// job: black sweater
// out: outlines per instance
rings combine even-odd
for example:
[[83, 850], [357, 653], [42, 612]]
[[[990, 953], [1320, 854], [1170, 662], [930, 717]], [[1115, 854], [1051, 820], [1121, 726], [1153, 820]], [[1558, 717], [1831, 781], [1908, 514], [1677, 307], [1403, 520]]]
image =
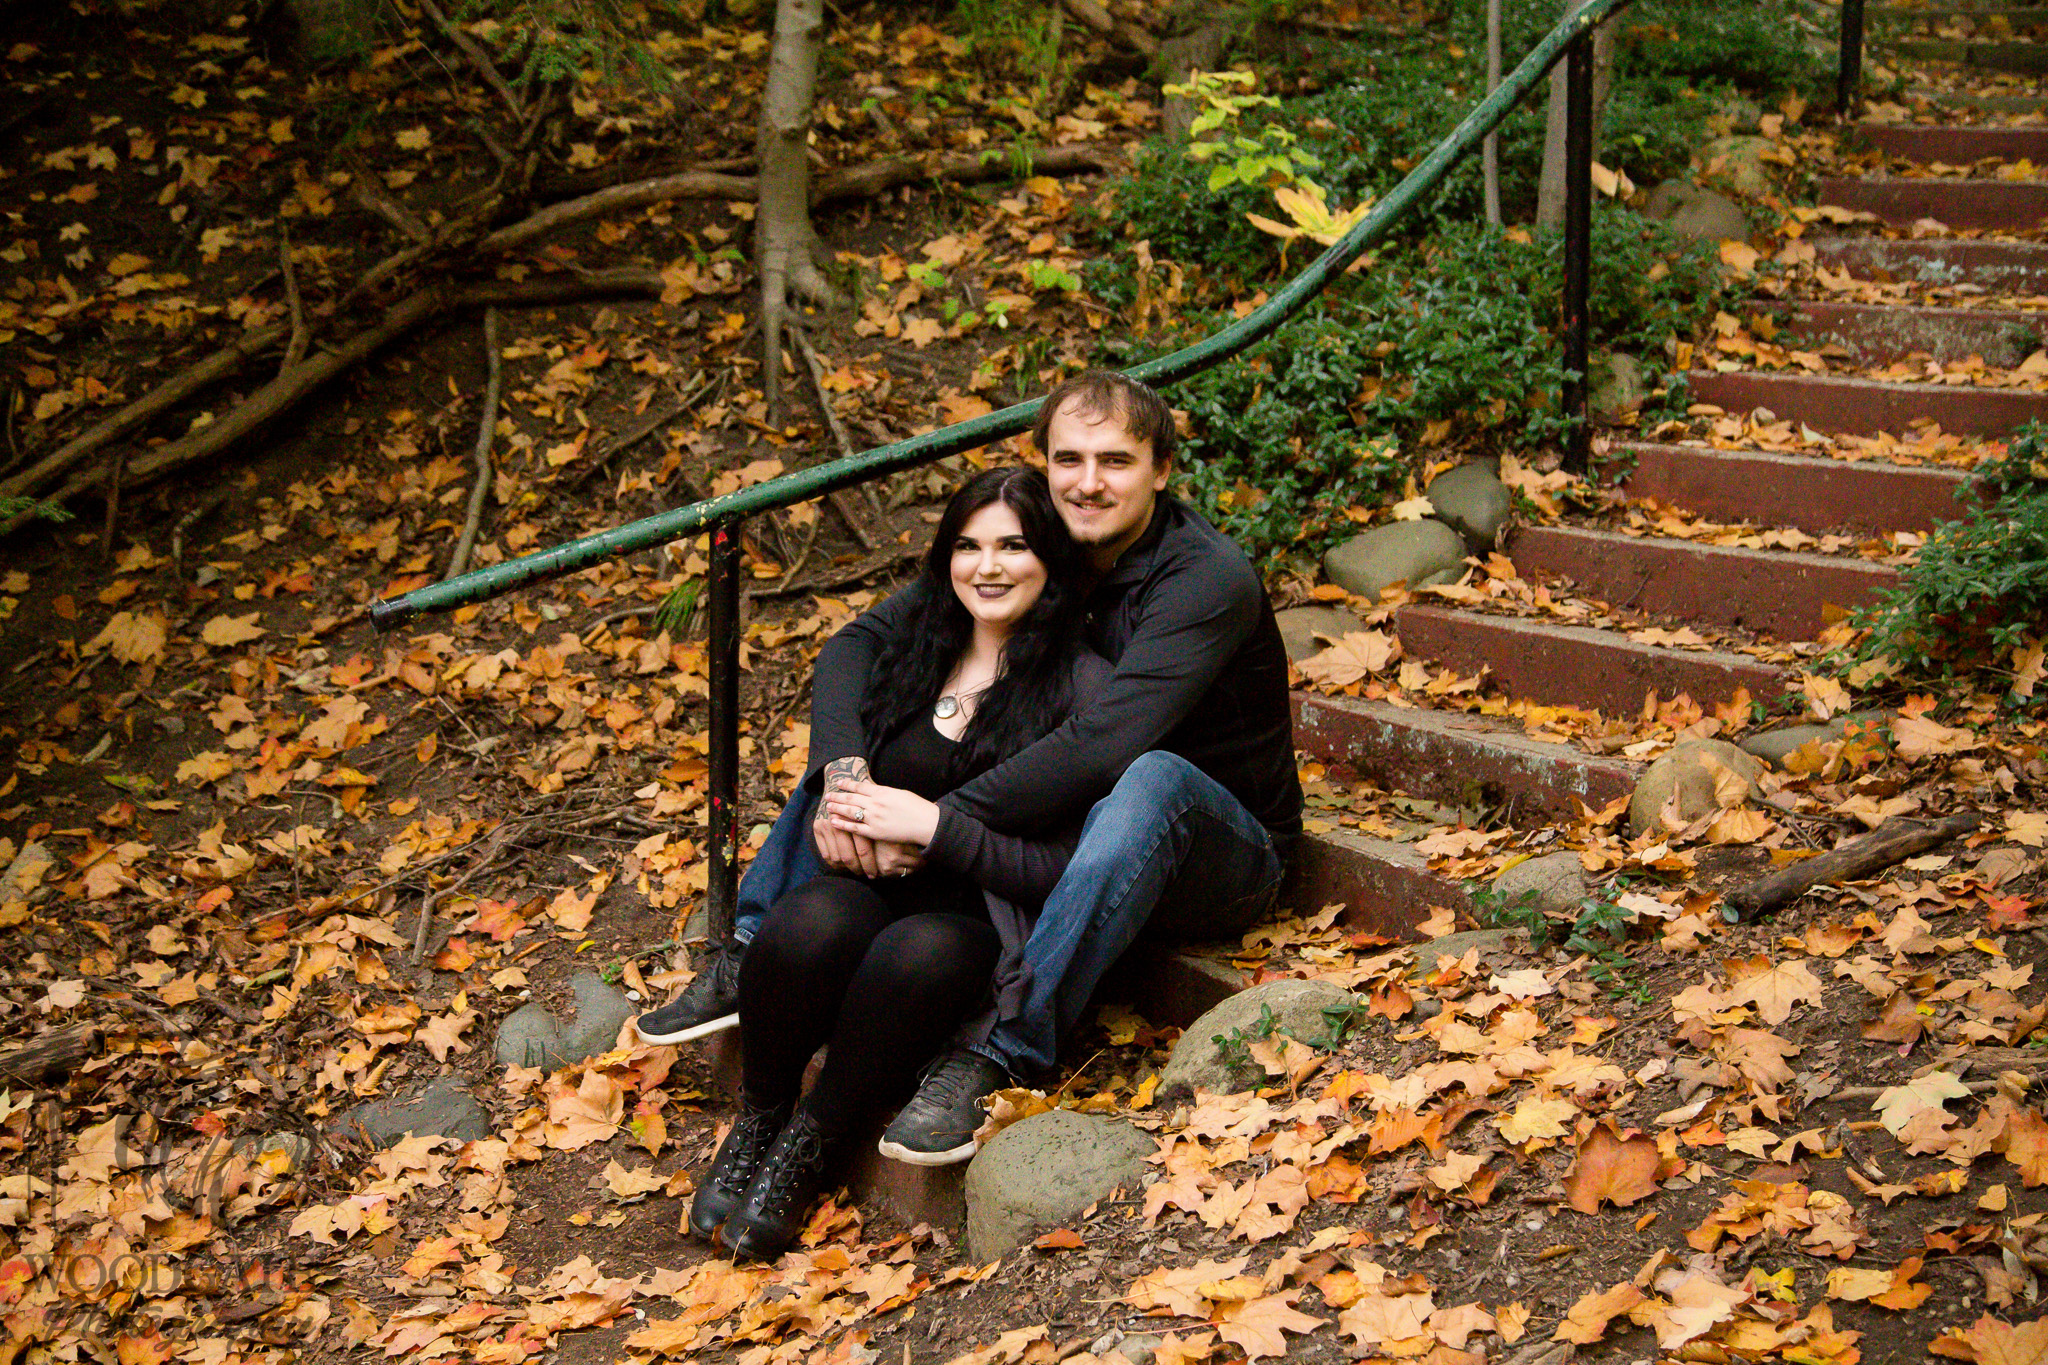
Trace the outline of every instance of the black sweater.
[[[1161, 495], [1146, 534], [1087, 593], [1087, 641], [1115, 669], [1093, 698], [1059, 729], [942, 799], [940, 829], [928, 856], [949, 851], [963, 830], [1029, 834], [1073, 824], [1112, 787], [1128, 765], [1145, 751], [1160, 749], [1179, 754], [1228, 789], [1272, 834], [1284, 853], [1300, 832], [1301, 793], [1294, 761], [1285, 651], [1264, 588], [1242, 551], [1177, 499]], [[867, 755], [859, 714], [863, 689], [882, 642], [917, 610], [913, 587], [882, 602], [837, 633], [820, 651], [814, 681], [811, 775], [836, 758]]]

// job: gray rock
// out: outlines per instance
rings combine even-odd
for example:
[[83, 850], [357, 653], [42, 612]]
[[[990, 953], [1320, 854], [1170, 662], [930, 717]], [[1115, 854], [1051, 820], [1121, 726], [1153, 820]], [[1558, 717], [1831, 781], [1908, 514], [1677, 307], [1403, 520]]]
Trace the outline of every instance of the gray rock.
[[236, 1145], [252, 1160], [259, 1160], [273, 1153], [283, 1154], [285, 1174], [298, 1173], [310, 1165], [315, 1154], [314, 1143], [302, 1134], [285, 1130], [256, 1137], [244, 1139]]
[[1759, 796], [1756, 780], [1766, 768], [1762, 761], [1725, 740], [1694, 740], [1678, 746], [1651, 764], [1640, 776], [1631, 798], [1628, 816], [1631, 835], [1653, 828], [1666, 804], [1676, 797], [1678, 818], [1689, 823], [1716, 810], [1715, 777], [1704, 760], [1709, 758], [1740, 775], [1747, 783], [1749, 800]]
[[1589, 364], [1589, 404], [1595, 416], [1608, 421], [1614, 421], [1639, 409], [1649, 393], [1649, 378], [1641, 362], [1626, 353], [1609, 353], [1594, 357]]
[[494, 1052], [501, 1065], [541, 1066], [549, 1072], [613, 1049], [620, 1027], [637, 1012], [634, 1004], [617, 988], [604, 982], [594, 971], [579, 972], [570, 982], [577, 1007], [574, 1020], [565, 1026], [537, 1001], [521, 1007], [499, 1025]]
[[409, 1099], [396, 1097], [359, 1106], [345, 1114], [339, 1128], [347, 1136], [359, 1133], [380, 1148], [389, 1147], [409, 1135], [437, 1135], [465, 1142], [489, 1138], [494, 1131], [488, 1116], [458, 1077], [451, 1073], [438, 1077], [418, 1095]]
[[1520, 928], [1461, 931], [1412, 945], [1413, 964], [1409, 970], [1410, 980], [1420, 980], [1434, 970], [1438, 961], [1444, 957], [1461, 958], [1476, 947], [1480, 952], [1482, 962], [1491, 955], [1528, 948], [1528, 935]]
[[1445, 472], [1428, 484], [1425, 494], [1433, 505], [1433, 516], [1458, 532], [1471, 555], [1482, 557], [1494, 549], [1511, 513], [1511, 495], [1498, 476], [1498, 460], [1482, 459]]
[[1868, 725], [1882, 724], [1886, 714], [1881, 711], [1870, 711], [1837, 717], [1824, 724], [1806, 724], [1787, 726], [1750, 735], [1740, 742], [1739, 748], [1776, 768], [1782, 768], [1788, 756], [1808, 743], [1816, 740], [1825, 743], [1840, 739], [1849, 724]]
[[1259, 1026], [1265, 1009], [1271, 1008], [1275, 1031], [1306, 1040], [1326, 1036], [1327, 1026], [1323, 1010], [1348, 1006], [1354, 999], [1352, 993], [1327, 982], [1289, 979], [1264, 983], [1240, 992], [1206, 1011], [1182, 1033], [1162, 1071], [1158, 1098], [1169, 1102], [1198, 1090], [1219, 1093], [1241, 1091], [1256, 1083], [1257, 1077], [1246, 1077], [1233, 1070], [1215, 1041], [1218, 1036], [1248, 1035]]
[[1645, 217], [1665, 223], [1676, 235], [1689, 240], [1716, 242], [1726, 239], [1747, 240], [1753, 229], [1744, 211], [1729, 198], [1684, 181], [1664, 181], [1652, 190], [1644, 209]]
[[1533, 905], [1547, 914], [1575, 914], [1587, 893], [1580, 856], [1575, 852], [1563, 851], [1528, 859], [1505, 870], [1494, 879], [1493, 888], [1508, 905], [1517, 902], [1527, 893], [1534, 893]]
[[1162, 1339], [1159, 1335], [1151, 1334], [1126, 1334], [1113, 1349], [1133, 1365], [1151, 1365]]
[[1455, 582], [1462, 572], [1466, 547], [1461, 535], [1442, 522], [1427, 518], [1416, 521], [1398, 521], [1369, 530], [1330, 549], [1324, 557], [1324, 571], [1331, 581], [1360, 596], [1375, 600], [1384, 588], [1403, 581], [1412, 589]]
[[998, 1259], [1047, 1230], [1067, 1224], [1118, 1186], [1136, 1190], [1156, 1145], [1151, 1137], [1120, 1120], [1056, 1109], [1011, 1124], [977, 1152], [965, 1175], [966, 1230], [969, 1247], [977, 1263]]
[[1275, 614], [1288, 659], [1297, 661], [1315, 654], [1340, 640], [1345, 633], [1365, 630], [1364, 621], [1345, 609], [1318, 605], [1308, 605], [1286, 609]]
[[1776, 187], [1769, 163], [1764, 158], [1774, 145], [1769, 139], [1751, 135], [1732, 135], [1714, 139], [1699, 150], [1694, 157], [1704, 178], [1724, 186], [1744, 198], [1762, 198], [1773, 193]]
[[54, 857], [43, 844], [31, 841], [24, 843], [0, 879], [0, 906], [16, 901], [42, 899], [41, 881], [57, 868]]
[[1763, 115], [1763, 110], [1757, 102], [1734, 90], [1726, 90], [1712, 98], [1713, 113], [1709, 116], [1720, 118], [1732, 131], [1742, 131], [1757, 128]]

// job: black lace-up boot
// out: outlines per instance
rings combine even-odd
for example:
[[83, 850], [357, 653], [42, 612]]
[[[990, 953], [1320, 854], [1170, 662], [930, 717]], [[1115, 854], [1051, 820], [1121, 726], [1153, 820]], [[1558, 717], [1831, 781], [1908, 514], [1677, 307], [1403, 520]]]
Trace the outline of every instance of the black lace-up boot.
[[700, 1237], [711, 1240], [743, 1200], [773, 1143], [791, 1118], [793, 1102], [767, 1108], [749, 1105], [743, 1098], [741, 1108], [693, 1197], [690, 1212], [690, 1229]]

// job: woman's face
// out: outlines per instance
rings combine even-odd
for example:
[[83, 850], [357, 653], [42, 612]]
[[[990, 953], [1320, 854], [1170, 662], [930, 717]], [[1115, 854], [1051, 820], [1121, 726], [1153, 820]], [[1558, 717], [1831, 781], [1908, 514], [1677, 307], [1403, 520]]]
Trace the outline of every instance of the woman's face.
[[1001, 628], [1006, 634], [1029, 610], [1041, 596], [1047, 581], [1047, 568], [1027, 544], [1016, 512], [999, 500], [976, 511], [964, 523], [951, 548], [950, 573], [955, 593], [976, 622]]

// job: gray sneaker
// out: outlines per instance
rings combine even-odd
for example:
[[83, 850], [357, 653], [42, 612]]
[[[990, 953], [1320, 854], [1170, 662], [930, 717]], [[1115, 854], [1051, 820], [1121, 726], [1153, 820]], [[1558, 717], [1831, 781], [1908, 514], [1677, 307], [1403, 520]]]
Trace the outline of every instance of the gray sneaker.
[[641, 1040], [650, 1044], [675, 1044], [690, 1041], [738, 1025], [738, 975], [745, 945], [734, 941], [706, 948], [699, 970], [674, 1002], [639, 1016], [634, 1025]]
[[886, 1129], [877, 1147], [882, 1156], [915, 1165], [942, 1166], [970, 1160], [978, 1149], [974, 1134], [986, 1117], [979, 1101], [1010, 1083], [1004, 1067], [966, 1048], [954, 1048], [943, 1054], [926, 1069], [917, 1092]]

